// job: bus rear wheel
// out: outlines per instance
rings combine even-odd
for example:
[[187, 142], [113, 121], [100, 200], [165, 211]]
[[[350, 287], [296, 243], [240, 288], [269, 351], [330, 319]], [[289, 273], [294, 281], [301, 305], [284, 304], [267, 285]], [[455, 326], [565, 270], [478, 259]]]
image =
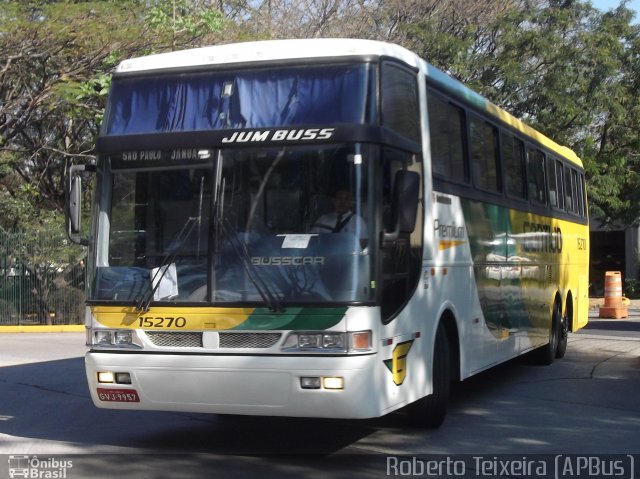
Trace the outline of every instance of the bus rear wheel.
[[440, 427], [446, 416], [447, 408], [449, 400], [451, 373], [450, 368], [450, 347], [448, 338], [443, 324], [441, 323], [438, 327], [435, 340], [433, 358], [432, 383], [432, 394], [421, 399], [409, 406], [409, 412], [412, 424], [422, 427], [434, 429]]
[[572, 299], [571, 295], [569, 295], [566, 306], [566, 310], [565, 314], [562, 318], [562, 324], [560, 330], [560, 336], [559, 340], [556, 354], [556, 358], [560, 358], [564, 357], [567, 348], [568, 338], [568, 333], [572, 323], [573, 317], [573, 306]]
[[542, 365], [551, 365], [559, 352], [559, 346], [561, 342], [563, 323], [560, 306], [558, 302], [555, 302], [553, 308], [551, 325], [549, 343], [535, 351], [537, 362]]
[[567, 317], [563, 317], [561, 320], [561, 324], [558, 344], [556, 352], [556, 358], [563, 358], [566, 352], [568, 339], [568, 325], [569, 321]]

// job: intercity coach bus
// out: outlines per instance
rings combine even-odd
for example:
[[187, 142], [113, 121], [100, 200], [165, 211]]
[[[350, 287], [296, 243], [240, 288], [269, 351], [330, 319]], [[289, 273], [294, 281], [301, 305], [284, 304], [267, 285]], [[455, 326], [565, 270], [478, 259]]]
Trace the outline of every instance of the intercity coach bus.
[[[68, 229], [72, 239], [89, 244], [86, 371], [93, 402], [101, 408], [184, 411], [223, 414], [370, 419], [404, 407], [415, 424], [436, 428], [444, 420], [451, 384], [527, 352], [544, 365], [565, 354], [568, 333], [587, 324], [589, 240], [584, 170], [578, 157], [402, 47], [374, 41], [335, 39], [254, 42], [208, 47], [125, 60], [114, 72], [94, 165], [72, 166], [69, 177]], [[90, 231], [81, 236], [80, 209], [82, 178], [96, 175]]]

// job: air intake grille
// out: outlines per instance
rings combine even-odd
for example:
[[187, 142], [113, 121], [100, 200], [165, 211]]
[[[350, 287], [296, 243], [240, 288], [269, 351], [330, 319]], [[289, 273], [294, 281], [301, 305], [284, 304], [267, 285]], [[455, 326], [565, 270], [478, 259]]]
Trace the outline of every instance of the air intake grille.
[[164, 347], [195, 348], [199, 348], [203, 347], [202, 337], [202, 333], [196, 332], [170, 332], [146, 331], [147, 336], [155, 346]]
[[277, 343], [281, 337], [281, 333], [219, 333], [219, 348], [267, 348], [271, 347]]

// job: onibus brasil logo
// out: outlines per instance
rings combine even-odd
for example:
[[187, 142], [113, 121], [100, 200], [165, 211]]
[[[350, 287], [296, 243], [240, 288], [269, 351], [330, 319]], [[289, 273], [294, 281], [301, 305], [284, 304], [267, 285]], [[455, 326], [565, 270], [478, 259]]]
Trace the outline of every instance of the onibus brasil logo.
[[62, 460], [50, 457], [41, 459], [37, 456], [17, 455], [10, 455], [8, 459], [9, 469], [9, 475], [10, 479], [18, 478], [51, 479], [63, 479], [67, 478], [67, 470], [73, 467], [72, 460]]

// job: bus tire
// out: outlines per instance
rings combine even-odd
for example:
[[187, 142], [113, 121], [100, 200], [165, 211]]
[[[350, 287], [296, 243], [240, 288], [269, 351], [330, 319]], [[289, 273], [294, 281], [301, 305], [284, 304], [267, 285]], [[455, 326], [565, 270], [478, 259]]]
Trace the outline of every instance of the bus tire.
[[568, 325], [569, 321], [567, 317], [562, 317], [560, 330], [558, 344], [556, 352], [556, 358], [563, 358], [566, 352], [568, 340], [568, 330], [569, 326]]
[[562, 319], [560, 307], [557, 301], [555, 302], [553, 308], [551, 326], [550, 330], [549, 343], [543, 346], [536, 351], [536, 359], [538, 363], [545, 366], [552, 364], [557, 355], [559, 346], [562, 326]]
[[432, 394], [425, 397], [410, 406], [410, 414], [412, 423], [420, 427], [435, 429], [441, 426], [446, 416], [449, 399], [451, 374], [450, 369], [450, 347], [449, 342], [444, 325], [440, 323], [437, 330], [434, 346], [432, 378]]

